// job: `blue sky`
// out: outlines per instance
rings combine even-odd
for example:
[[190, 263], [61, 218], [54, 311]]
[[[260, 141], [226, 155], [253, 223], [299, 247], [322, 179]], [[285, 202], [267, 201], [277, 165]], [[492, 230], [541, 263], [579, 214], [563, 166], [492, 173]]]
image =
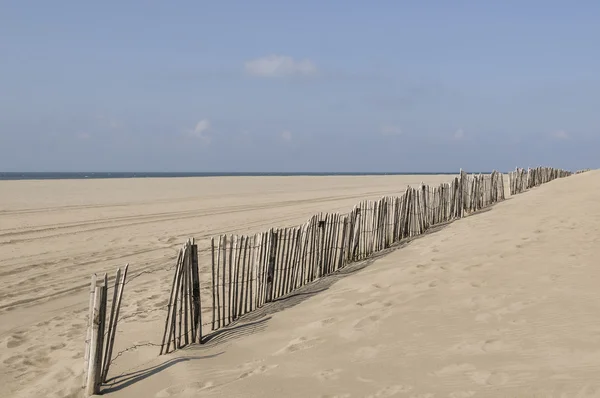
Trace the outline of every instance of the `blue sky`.
[[571, 169], [597, 166], [600, 145], [600, 1], [372, 1], [247, 1], [17, 1], [0, 1], [0, 171], [437, 171], [509, 169], [543, 164]]

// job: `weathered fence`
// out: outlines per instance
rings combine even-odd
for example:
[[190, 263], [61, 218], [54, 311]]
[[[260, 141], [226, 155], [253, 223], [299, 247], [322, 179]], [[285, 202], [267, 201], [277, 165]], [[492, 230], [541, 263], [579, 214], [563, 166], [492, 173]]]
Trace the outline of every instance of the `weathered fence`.
[[584, 169], [578, 170], [573, 174], [579, 174], [592, 170], [588, 168], [589, 169]]
[[509, 173], [509, 178], [510, 194], [513, 195], [520, 193], [532, 188], [551, 181], [555, 179], [569, 176], [573, 174], [572, 172], [560, 169], [545, 167], [538, 167], [536, 168], [530, 168], [526, 170], [522, 168], [518, 168], [514, 171]]
[[119, 316], [120, 307], [128, 268], [127, 264], [122, 271], [121, 267], [116, 271], [110, 313], [107, 312], [109, 287], [107, 273], [100, 278], [95, 274], [91, 277], [88, 325], [86, 341], [86, 347], [84, 353], [84, 374], [83, 387], [88, 395], [99, 394], [101, 384], [106, 381], [111, 361]]
[[202, 321], [198, 264], [198, 250], [194, 240], [187, 240], [184, 246], [179, 252], [167, 309], [167, 318], [161, 344], [160, 355], [169, 352], [171, 342], [174, 350], [192, 343], [202, 342]]
[[[190, 240], [180, 252], [176, 267], [160, 353], [166, 353], [195, 342], [202, 342], [202, 336], [227, 326], [243, 315], [254, 310], [322, 277], [338, 271], [350, 263], [366, 259], [402, 240], [422, 234], [432, 226], [463, 217], [504, 199], [503, 174], [496, 172], [486, 175], [469, 175], [462, 171], [453, 181], [433, 187], [423, 184], [416, 188], [408, 187], [400, 197], [387, 196], [375, 201], [362, 201], [348, 214], [319, 214], [312, 217], [303, 225], [285, 228], [275, 228], [253, 235], [223, 235], [210, 239], [211, 274], [198, 276], [197, 265], [193, 266], [197, 249]], [[200, 283], [209, 291], [210, 304], [203, 309], [199, 308], [201, 300], [193, 293], [200, 290]], [[203, 312], [209, 320], [203, 324], [201, 319]]]
[[[157, 340], [137, 343], [113, 355], [112, 350], [114, 343], [124, 285], [142, 275], [152, 272], [164, 272], [164, 269], [144, 270], [126, 280], [127, 268], [117, 271], [112, 298], [111, 311], [107, 312], [110, 286], [106, 275], [92, 277], [88, 334], [86, 339], [84, 388], [89, 395], [98, 393], [102, 384], [107, 382], [109, 368], [112, 362], [123, 353], [144, 346], [159, 347], [162, 355], [192, 344], [205, 342], [212, 333], [226, 327], [243, 315], [264, 306], [313, 281], [342, 269], [351, 263], [367, 259], [401, 241], [420, 235], [432, 227], [466, 216], [505, 199], [503, 175], [497, 172], [485, 175], [469, 175], [461, 170], [460, 174], [449, 182], [432, 187], [422, 184], [415, 188], [409, 186], [401, 196], [387, 196], [375, 201], [362, 201], [346, 214], [331, 213], [314, 215], [302, 226], [275, 228], [252, 235], [222, 235], [211, 238], [203, 250], [208, 250], [210, 260], [200, 269], [198, 262], [198, 246], [193, 239], [187, 241], [180, 250], [176, 262], [165, 270], [174, 272], [168, 304], [143, 312], [166, 311], [165, 322], [161, 340], [157, 331]], [[518, 169], [510, 175], [510, 193], [518, 192], [570, 173], [559, 170], [541, 170], [537, 171]], [[121, 317], [121, 321], [134, 317], [134, 313]], [[110, 383], [120, 383], [118, 377]]]

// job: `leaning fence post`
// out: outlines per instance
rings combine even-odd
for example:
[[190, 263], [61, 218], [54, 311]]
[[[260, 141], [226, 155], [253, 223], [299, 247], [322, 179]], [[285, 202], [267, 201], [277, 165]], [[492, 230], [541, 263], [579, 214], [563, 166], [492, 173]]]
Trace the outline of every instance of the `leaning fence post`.
[[266, 302], [271, 302], [273, 295], [273, 284], [275, 264], [277, 249], [278, 234], [272, 230], [270, 232], [271, 237], [270, 242], [269, 259], [267, 273], [266, 298]]
[[106, 337], [107, 344], [105, 344], [105, 352], [103, 361], [102, 374], [102, 381], [105, 381], [108, 371], [110, 360], [112, 353], [112, 348], [110, 343], [113, 325], [115, 321], [116, 303], [118, 295], [119, 285], [120, 280], [121, 276], [121, 269], [118, 267], [115, 278], [115, 283], [113, 291], [113, 299], [112, 297], [110, 316], [108, 325], [107, 338]]
[[91, 337], [94, 315], [94, 302], [95, 292], [97, 281], [97, 277], [94, 273], [91, 278], [90, 290], [89, 299], [89, 309], [88, 322], [86, 336], [84, 356], [84, 374], [83, 387], [86, 388], [87, 384], [87, 380], [89, 376], [88, 372], [89, 368], [90, 357]]
[[117, 272], [117, 277], [115, 281], [115, 294], [114, 294], [111, 312], [111, 317], [109, 325], [109, 330], [107, 336], [107, 345], [102, 372], [102, 381], [106, 381], [111, 362], [111, 358], [116, 334], [119, 315], [122, 298], [128, 270], [129, 264], [126, 264], [121, 275], [121, 269], [119, 268]]
[[192, 240], [191, 251], [191, 258], [192, 286], [193, 320], [192, 321], [195, 326], [196, 335], [192, 337], [194, 342], [202, 343], [202, 318], [201, 313], [200, 290], [200, 286], [198, 268], [198, 247], [194, 240]]

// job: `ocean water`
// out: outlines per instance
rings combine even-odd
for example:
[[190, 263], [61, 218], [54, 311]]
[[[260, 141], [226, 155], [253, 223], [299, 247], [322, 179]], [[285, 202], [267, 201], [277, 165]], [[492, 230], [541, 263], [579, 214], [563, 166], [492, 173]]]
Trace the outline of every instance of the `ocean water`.
[[293, 173], [279, 172], [258, 173], [250, 172], [243, 172], [237, 173], [229, 172], [0, 172], [0, 180], [46, 180], [69, 179], [99, 179], [122, 178], [170, 178], [193, 177], [250, 176], [352, 176], [375, 175], [455, 175], [459, 172], [434, 172], [430, 173], [418, 172], [376, 172], [372, 173], [350, 172], [297, 172]]

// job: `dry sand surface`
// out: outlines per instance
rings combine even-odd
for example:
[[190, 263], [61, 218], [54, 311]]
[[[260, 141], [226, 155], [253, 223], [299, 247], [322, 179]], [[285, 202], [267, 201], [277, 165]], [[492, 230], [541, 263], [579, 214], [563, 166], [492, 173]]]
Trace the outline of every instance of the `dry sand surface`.
[[422, 237], [364, 267], [357, 265], [343, 277], [327, 278], [253, 316], [201, 348], [196, 346], [156, 359], [127, 372], [106, 392], [112, 397], [448, 397], [600, 397], [600, 265], [600, 172], [595, 171], [552, 182], [506, 201], [483, 213], [455, 222], [437, 232]]
[[[287, 226], [301, 224], [314, 214], [323, 211], [347, 211], [362, 199], [375, 199], [388, 194], [401, 194], [407, 185], [416, 185], [421, 181], [431, 184], [449, 181], [451, 176], [366, 176], [362, 177], [250, 177], [34, 181], [0, 181], [0, 397], [56, 397], [75, 396], [81, 384], [89, 278], [93, 272], [110, 272], [112, 276], [116, 267], [130, 262], [129, 284], [125, 288], [122, 316], [114, 352], [137, 344], [160, 343], [172, 273], [165, 270], [172, 265], [178, 249], [187, 237], [195, 237], [201, 245], [200, 270], [207, 272], [206, 246], [208, 237], [224, 233], [256, 233], [273, 226]], [[112, 375], [157, 358], [158, 347], [146, 345], [121, 355], [110, 370]], [[120, 394], [133, 397], [125, 389]]]

